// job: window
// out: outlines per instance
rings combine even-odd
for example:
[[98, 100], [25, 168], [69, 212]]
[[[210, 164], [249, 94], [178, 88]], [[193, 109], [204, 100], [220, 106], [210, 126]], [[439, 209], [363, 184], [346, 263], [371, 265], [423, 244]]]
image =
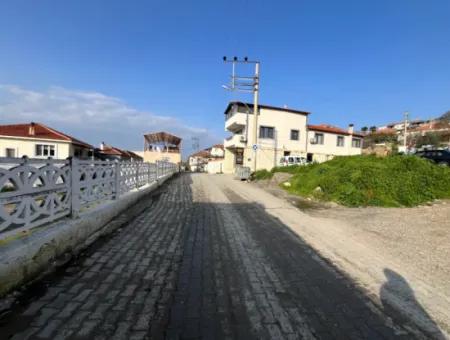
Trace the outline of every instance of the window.
[[10, 158], [14, 158], [15, 156], [15, 149], [11, 148], [7, 148], [6, 147], [5, 152], [6, 157]]
[[353, 138], [352, 141], [352, 147], [359, 148], [361, 147], [361, 139], [355, 138]]
[[337, 136], [337, 146], [339, 147], [343, 147], [344, 145], [344, 136]]
[[55, 155], [55, 147], [54, 145], [36, 144], [35, 155], [35, 156], [42, 157], [54, 157]]
[[291, 130], [290, 135], [290, 139], [293, 140], [299, 140], [299, 130]]
[[260, 126], [259, 135], [260, 138], [274, 139], [274, 128], [272, 127]]
[[315, 144], [324, 144], [324, 134], [320, 133], [315, 133], [314, 140]]

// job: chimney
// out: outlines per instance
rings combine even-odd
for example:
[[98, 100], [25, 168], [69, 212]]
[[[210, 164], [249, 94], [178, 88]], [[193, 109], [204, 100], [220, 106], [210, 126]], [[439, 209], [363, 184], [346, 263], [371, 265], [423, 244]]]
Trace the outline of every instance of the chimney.
[[348, 132], [349, 134], [353, 134], [354, 132], [354, 125], [353, 124], [349, 124], [348, 128]]
[[100, 145], [100, 149], [102, 152], [105, 148], [105, 143], [102, 141]]
[[33, 122], [31, 122], [29, 126], [28, 133], [30, 136], [34, 136], [35, 134], [35, 123]]

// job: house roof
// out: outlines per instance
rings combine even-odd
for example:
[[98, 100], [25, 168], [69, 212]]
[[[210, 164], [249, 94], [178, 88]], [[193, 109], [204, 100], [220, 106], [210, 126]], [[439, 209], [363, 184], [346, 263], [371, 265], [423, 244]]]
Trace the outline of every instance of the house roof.
[[173, 145], [178, 146], [181, 144], [182, 139], [176, 136], [166, 132], [159, 132], [155, 133], [152, 133], [146, 134], [145, 133], [144, 138], [149, 144], [156, 143], [168, 143]]
[[308, 130], [324, 132], [329, 133], [344, 135], [351, 135], [360, 137], [364, 137], [364, 135], [357, 133], [356, 132], [352, 134], [350, 133], [346, 130], [333, 126], [325, 124], [320, 124], [318, 125], [308, 125]]
[[[42, 139], [56, 140], [67, 141], [80, 146], [88, 148], [93, 149], [93, 146], [80, 140], [44, 125], [45, 124], [30, 122], [32, 123], [18, 124], [4, 125], [0, 125], [0, 135], [6, 136], [27, 138]], [[30, 127], [34, 127], [34, 134], [30, 134], [31, 130]]]
[[101, 154], [108, 155], [119, 156], [137, 159], [143, 159], [142, 157], [138, 155], [131, 151], [119, 149], [119, 148], [107, 145], [105, 145], [103, 149], [97, 149], [97, 151]]
[[197, 157], [206, 158], [210, 157], [210, 152], [206, 150], [202, 150], [200, 151], [199, 151], [189, 156], [190, 157]]
[[[308, 115], [311, 113], [309, 112], [293, 109], [283, 107], [279, 107], [261, 104], [258, 105], [259, 108], [276, 110], [291, 113], [304, 115]], [[233, 105], [238, 105], [244, 107], [248, 106], [251, 110], [253, 110], [253, 104], [251, 103], [246, 103], [237, 101], [233, 101], [228, 103], [228, 105], [224, 112], [224, 114], [228, 114], [227, 113]], [[252, 113], [252, 111], [251, 112], [248, 113]]]
[[213, 148], [218, 148], [223, 150], [224, 149], [224, 145], [222, 144], [216, 144], [211, 147]]

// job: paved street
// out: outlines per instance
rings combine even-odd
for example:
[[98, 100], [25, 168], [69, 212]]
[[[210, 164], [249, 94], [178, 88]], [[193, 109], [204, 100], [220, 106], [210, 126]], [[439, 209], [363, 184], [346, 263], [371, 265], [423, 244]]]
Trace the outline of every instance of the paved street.
[[226, 184], [228, 179], [200, 174], [184, 174], [170, 181], [145, 203], [146, 210], [107, 238], [94, 244], [83, 257], [46, 281], [48, 286], [2, 321], [0, 330], [1, 338], [84, 339], [224, 339], [368, 339], [413, 338], [402, 325], [391, 320], [402, 320], [393, 315], [384, 315], [348, 278], [319, 256], [289, 229], [250, 200]]

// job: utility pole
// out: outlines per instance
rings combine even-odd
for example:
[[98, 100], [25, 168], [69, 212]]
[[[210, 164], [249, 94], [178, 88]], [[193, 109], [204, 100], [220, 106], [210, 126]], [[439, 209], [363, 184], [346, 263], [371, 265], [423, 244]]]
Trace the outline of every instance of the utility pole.
[[[252, 138], [253, 160], [253, 171], [256, 171], [257, 167], [258, 131], [258, 118], [259, 110], [258, 112], [259, 90], [260, 68], [260, 61], [250, 61], [247, 56], [242, 60], [238, 60], [237, 56], [232, 59], [228, 60], [225, 55], [222, 60], [226, 63], [232, 63], [232, 73], [230, 86], [222, 86], [227, 90], [240, 92], [253, 93], [253, 134]], [[255, 66], [254, 76], [240, 76], [236, 75], [236, 64], [254, 64]], [[246, 128], [248, 131], [248, 123]]]
[[409, 114], [408, 111], [405, 111], [404, 114], [404, 149], [405, 155], [407, 152], [407, 132], [408, 118]]
[[[194, 153], [198, 152], [199, 146], [199, 137], [191, 137], [192, 144], [192, 148], [194, 151]], [[198, 157], [196, 157], [196, 171], [198, 171]]]

